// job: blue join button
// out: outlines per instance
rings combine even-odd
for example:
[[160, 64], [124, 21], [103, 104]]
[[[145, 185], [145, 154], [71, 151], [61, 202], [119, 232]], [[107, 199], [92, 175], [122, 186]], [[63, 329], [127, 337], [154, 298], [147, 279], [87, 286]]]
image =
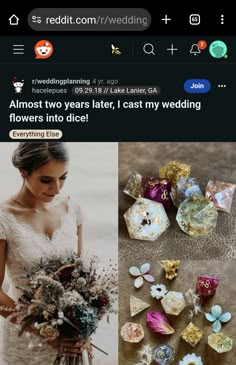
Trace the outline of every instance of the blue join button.
[[188, 93], [207, 93], [210, 91], [211, 87], [211, 86], [210, 82], [206, 79], [188, 79], [190, 80], [186, 80], [184, 84], [184, 90]]

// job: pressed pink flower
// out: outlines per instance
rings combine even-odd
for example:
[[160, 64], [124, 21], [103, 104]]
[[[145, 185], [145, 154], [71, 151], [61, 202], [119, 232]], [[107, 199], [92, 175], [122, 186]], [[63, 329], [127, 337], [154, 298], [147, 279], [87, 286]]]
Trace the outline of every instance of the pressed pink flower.
[[153, 311], [147, 313], [147, 323], [150, 329], [154, 332], [159, 333], [163, 335], [169, 335], [174, 333], [175, 332], [166, 316], [163, 314], [159, 312], [153, 312]]

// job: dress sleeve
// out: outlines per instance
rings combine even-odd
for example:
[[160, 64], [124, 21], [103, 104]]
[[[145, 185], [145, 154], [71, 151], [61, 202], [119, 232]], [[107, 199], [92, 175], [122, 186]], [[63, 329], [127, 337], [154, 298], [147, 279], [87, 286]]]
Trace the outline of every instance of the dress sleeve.
[[2, 222], [1, 221], [1, 217], [0, 220], [0, 240], [7, 240], [7, 236], [6, 235], [5, 229]]
[[81, 207], [79, 203], [75, 200], [72, 201], [73, 205], [73, 210], [75, 217], [77, 226], [81, 225], [85, 220], [85, 216], [84, 211]]

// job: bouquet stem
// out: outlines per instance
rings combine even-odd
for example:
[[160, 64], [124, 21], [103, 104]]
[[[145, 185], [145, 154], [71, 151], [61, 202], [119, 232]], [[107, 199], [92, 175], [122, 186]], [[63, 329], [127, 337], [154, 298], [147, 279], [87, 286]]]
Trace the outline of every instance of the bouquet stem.
[[[57, 357], [54, 362], [54, 365], [88, 365], [83, 361], [83, 357], [82, 354], [78, 354], [76, 357], [72, 357], [68, 355], [58, 356]], [[90, 364], [92, 364], [91, 362]]]
[[91, 342], [91, 346], [95, 348], [101, 352], [107, 355], [108, 355], [108, 353], [96, 346], [92, 343]]

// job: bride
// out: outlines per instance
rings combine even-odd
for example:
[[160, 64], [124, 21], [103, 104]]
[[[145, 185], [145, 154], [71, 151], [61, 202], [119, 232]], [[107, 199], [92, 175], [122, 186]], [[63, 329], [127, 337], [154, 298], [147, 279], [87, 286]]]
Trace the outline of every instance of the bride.
[[[15, 303], [21, 292], [15, 287], [23, 285], [19, 276], [32, 266], [38, 263], [42, 257], [46, 257], [65, 254], [69, 251], [76, 251], [80, 256], [82, 248], [82, 216], [80, 208], [70, 197], [60, 197], [60, 192], [65, 182], [68, 172], [69, 155], [66, 145], [60, 142], [23, 142], [18, 145], [12, 157], [13, 164], [19, 171], [23, 180], [23, 184], [21, 188], [16, 194], [0, 204], [0, 313], [5, 319], [2, 326], [2, 343], [0, 355], [0, 365], [7, 365], [52, 365], [57, 355], [57, 348], [56, 343], [42, 344], [31, 327], [18, 338], [18, 326], [7, 319], [10, 313], [3, 309], [4, 306], [15, 308]], [[69, 342], [66, 346], [67, 351], [73, 358], [79, 351], [77, 344]], [[6, 294], [2, 287], [6, 271], [9, 279], [9, 289]], [[87, 351], [83, 351], [83, 360], [85, 365], [89, 363]]]

